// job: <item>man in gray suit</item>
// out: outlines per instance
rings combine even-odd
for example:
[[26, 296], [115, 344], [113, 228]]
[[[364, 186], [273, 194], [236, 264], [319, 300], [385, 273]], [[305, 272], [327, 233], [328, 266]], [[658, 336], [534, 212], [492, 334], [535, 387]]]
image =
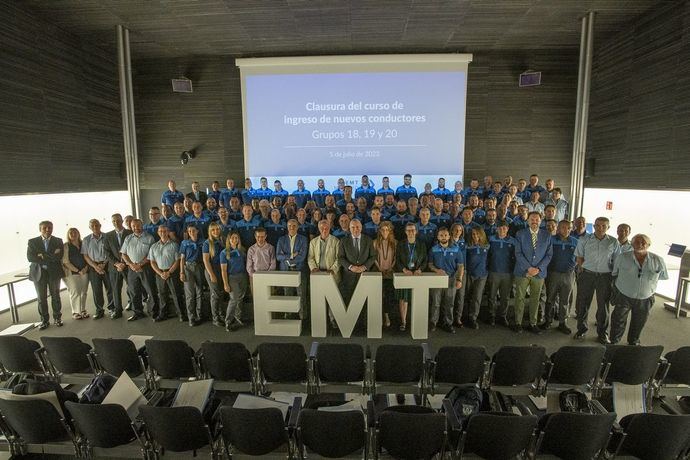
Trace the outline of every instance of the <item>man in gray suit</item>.
[[41, 323], [38, 329], [43, 330], [49, 326], [50, 316], [48, 310], [47, 293], [50, 292], [54, 322], [57, 327], [62, 326], [61, 313], [60, 282], [63, 275], [62, 260], [64, 247], [61, 239], [52, 236], [53, 224], [49, 221], [43, 221], [39, 223], [40, 236], [28, 240], [27, 258], [30, 263], [30, 274], [29, 279], [34, 282], [35, 288], [37, 293], [38, 307]]
[[[113, 298], [113, 310], [109, 316], [113, 319], [117, 319], [122, 317], [123, 308], [122, 293], [122, 288], [127, 276], [127, 265], [122, 259], [120, 252], [125, 239], [133, 231], [126, 229], [123, 225], [123, 217], [118, 213], [111, 215], [112, 223], [115, 229], [105, 234], [105, 242], [106, 256], [108, 263], [108, 271]], [[128, 288], [128, 298], [130, 297]]]
[[345, 302], [349, 303], [361, 274], [372, 269], [376, 258], [376, 253], [371, 238], [362, 233], [362, 224], [358, 219], [354, 219], [349, 223], [350, 234], [344, 237], [340, 240], [339, 253], [339, 262], [342, 269], [342, 295]]

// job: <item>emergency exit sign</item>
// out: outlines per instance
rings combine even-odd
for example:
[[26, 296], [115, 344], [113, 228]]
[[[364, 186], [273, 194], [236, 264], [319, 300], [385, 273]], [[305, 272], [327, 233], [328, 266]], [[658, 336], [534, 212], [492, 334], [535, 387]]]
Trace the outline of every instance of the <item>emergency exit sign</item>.
[[612, 210], [613, 206], [613, 202], [611, 201], [607, 201], [605, 207], [606, 205], [606, 210]]

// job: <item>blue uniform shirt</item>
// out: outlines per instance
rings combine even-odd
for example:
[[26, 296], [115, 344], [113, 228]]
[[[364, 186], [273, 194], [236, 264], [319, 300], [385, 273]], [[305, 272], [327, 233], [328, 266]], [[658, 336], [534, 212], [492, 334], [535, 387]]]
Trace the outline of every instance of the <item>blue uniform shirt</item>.
[[337, 202], [343, 198], [344, 194], [343, 190], [336, 188], [331, 194], [333, 195], [336, 202]]
[[218, 200], [218, 204], [229, 209], [230, 207], [230, 201], [232, 197], [238, 197], [242, 202], [242, 196], [238, 190], [234, 188], [232, 189], [225, 188], [220, 191], [220, 196]]
[[172, 215], [166, 222], [169, 229], [174, 232], [177, 237], [178, 241], [182, 241], [184, 233], [184, 222], [187, 216], [182, 216]]
[[497, 236], [492, 236], [489, 241], [490, 248], [489, 251], [488, 268], [490, 272], [499, 273], [512, 273], [514, 268], [515, 260], [515, 248], [516, 240], [512, 237], [509, 236], [503, 239], [502, 239]]
[[363, 225], [370, 220], [370, 217], [368, 211], [366, 211], [363, 213], [358, 210], [359, 211], [355, 211], [355, 218], [359, 220]]
[[468, 224], [466, 224], [461, 218], [458, 222], [458, 223], [463, 226], [463, 230], [464, 230], [463, 234], [466, 240], [469, 241], [471, 233], [472, 228], [481, 228], [483, 227], [474, 221], [472, 221]]
[[185, 219], [184, 230], [191, 224], [194, 224], [199, 230], [200, 234], [200, 238], [204, 238], [204, 239], [208, 237], [208, 228], [212, 220], [207, 214], [203, 214], [198, 218], [193, 215], [190, 216]]
[[289, 194], [288, 190], [283, 189], [279, 190], [281, 191], [273, 190], [271, 194], [271, 198], [277, 196], [281, 198], [281, 202], [284, 204], [286, 203], [287, 197]]
[[468, 246], [466, 249], [466, 271], [468, 275], [477, 278], [488, 277], [488, 259], [489, 245], [485, 246]]
[[492, 223], [494, 224], [488, 224], [490, 223], [486, 222], [483, 224], [483, 228], [487, 237], [490, 237], [496, 235], [497, 231], [497, 222]]
[[255, 196], [255, 190], [254, 188], [250, 188], [248, 189], [244, 189], [241, 193], [240, 195], [242, 203], [246, 205], [251, 203], [252, 200]]
[[355, 200], [361, 197], [365, 198], [368, 206], [371, 206], [376, 195], [376, 189], [370, 185], [371, 186], [365, 187], [360, 186], [356, 190], [354, 196]]
[[323, 189], [317, 188], [317, 189], [313, 191], [311, 195], [316, 204], [319, 208], [321, 208], [325, 206], [325, 197], [331, 194], [329, 190]]
[[219, 218], [217, 222], [221, 228], [221, 231], [224, 241], [227, 236], [235, 227], [236, 222], [230, 219], [227, 220], [227, 223], [224, 224]]
[[568, 273], [574, 270], [576, 266], [576, 260], [575, 251], [578, 241], [574, 236], [568, 236], [564, 241], [557, 234], [556, 236], [552, 236], [552, 241], [553, 253], [552, 258], [548, 267], [548, 272]]
[[437, 268], [443, 270], [451, 277], [455, 276], [458, 265], [465, 265], [464, 253], [458, 245], [452, 244], [445, 248], [438, 243], [433, 246], [429, 251], [428, 256], [429, 261]]
[[435, 242], [438, 227], [433, 223], [430, 222], [425, 225], [420, 224], [422, 223], [417, 223], [417, 228], [418, 234], [417, 236], [418, 240], [424, 243], [427, 249], [427, 250], [433, 246]]
[[276, 247], [279, 238], [287, 233], [287, 228], [285, 222], [281, 221], [277, 224], [269, 220], [262, 225], [266, 230], [267, 236], [267, 240], [272, 246]]
[[317, 226], [310, 222], [306, 222], [302, 224], [299, 224], [298, 229], [298, 234], [302, 235], [308, 238], [308, 239], [317, 234], [318, 233], [317, 228]]
[[412, 186], [407, 187], [403, 185], [398, 187], [395, 192], [396, 200], [400, 200], [401, 199], [407, 202], [409, 198], [413, 197], [417, 197], [417, 190]]
[[431, 213], [430, 222], [434, 223], [438, 228], [445, 227], [450, 230], [450, 226], [452, 220], [449, 214], [443, 212], [439, 215], [432, 211]]
[[473, 220], [478, 223], [478, 224], [483, 225], [485, 221], [486, 212], [484, 210], [480, 208], [475, 208], [473, 214]]
[[364, 224], [362, 233], [374, 239], [376, 238], [379, 227], [379, 224], [375, 224], [373, 221], [369, 221]]
[[336, 206], [341, 213], [345, 213], [346, 211], [346, 207], [348, 203], [353, 203], [356, 207], [356, 203], [353, 200], [347, 201], [343, 198], [336, 202]]
[[160, 238], [158, 234], [158, 227], [159, 227], [165, 223], [165, 219], [161, 219], [156, 223], [155, 224], [151, 222], [148, 223], [143, 225], [143, 230], [148, 233], [152, 235], [157, 242]]
[[528, 227], [528, 222], [522, 219], [522, 218], [518, 216], [514, 218], [510, 227], [510, 231], [511, 235], [516, 236], [517, 232], [523, 229]]
[[332, 235], [340, 239], [345, 238], [343, 237], [347, 236], [351, 234], [348, 232], [346, 232], [341, 228], [340, 227], [332, 231]]
[[242, 219], [236, 222], [235, 227], [240, 236], [242, 246], [247, 248], [252, 246], [256, 242], [254, 232], [260, 225], [260, 220], [256, 218], [252, 218], [249, 222], [244, 219]]
[[243, 250], [236, 249], [232, 250], [228, 253], [227, 247], [221, 251], [219, 259], [220, 264], [227, 264], [227, 271], [228, 275], [234, 275], [246, 273], [246, 256]]
[[[220, 254], [223, 249], [223, 246], [221, 242], [216, 240], [214, 246], [214, 253], [210, 260], [212, 265], [220, 265]], [[202, 247], [202, 254], [210, 254], [210, 247], [209, 240], [204, 240]]]
[[452, 192], [446, 188], [445, 187], [443, 188], [437, 188], [432, 191], [432, 192], [435, 197], [443, 199], [443, 201], [451, 201], [452, 199]]
[[259, 189], [254, 189], [253, 198], [261, 200], [261, 199], [265, 199], [269, 201], [270, 201], [273, 195], [273, 191], [271, 189], [267, 188], [257, 188]]
[[414, 222], [414, 217], [408, 213], [401, 214], [395, 213], [388, 219], [393, 225], [394, 229], [394, 233], [397, 240], [401, 241], [405, 236], [405, 228], [406, 224], [410, 222]]
[[197, 237], [197, 241], [192, 241], [191, 239], [183, 240], [180, 244], [179, 249], [179, 253], [185, 258], [185, 262], [202, 262], [202, 256], [203, 240]]
[[221, 203], [220, 198], [222, 193], [219, 189], [219, 191], [217, 191], [212, 190], [207, 193], [208, 198], [213, 198], [220, 207]]
[[311, 201], [311, 194], [309, 190], [303, 189], [297, 189], [292, 192], [292, 194], [295, 198], [295, 202], [298, 208], [303, 208], [310, 199]]
[[385, 188], [383, 187], [379, 189], [378, 188], [377, 195], [379, 195], [384, 196], [384, 200], [387, 195], [395, 195], [395, 191], [389, 187]]
[[175, 203], [183, 203], [185, 197], [183, 193], [177, 190], [173, 192], [167, 190], [162, 193], [161, 202], [163, 204], [165, 204], [173, 208]]

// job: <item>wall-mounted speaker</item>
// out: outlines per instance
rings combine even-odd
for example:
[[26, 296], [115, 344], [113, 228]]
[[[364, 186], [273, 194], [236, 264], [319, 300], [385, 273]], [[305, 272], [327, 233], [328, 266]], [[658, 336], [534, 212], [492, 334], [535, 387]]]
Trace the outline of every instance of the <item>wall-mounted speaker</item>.
[[186, 93], [193, 93], [192, 81], [184, 76], [180, 78], [171, 80], [173, 92]]
[[537, 86], [541, 85], [541, 72], [537, 72], [528, 70], [519, 75], [519, 87], [526, 87]]

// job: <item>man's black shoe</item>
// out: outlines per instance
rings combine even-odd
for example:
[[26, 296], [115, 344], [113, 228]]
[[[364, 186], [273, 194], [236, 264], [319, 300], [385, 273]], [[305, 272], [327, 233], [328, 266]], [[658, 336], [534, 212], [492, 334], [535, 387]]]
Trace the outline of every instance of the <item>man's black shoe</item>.
[[44, 330], [48, 328], [49, 327], [49, 323], [47, 322], [41, 322], [38, 328], [40, 330]]
[[135, 321], [146, 317], [144, 315], [140, 313], [134, 313], [132, 316], [127, 319], [127, 321]]
[[563, 333], [567, 335], [569, 335], [573, 332], [572, 331], [566, 324], [561, 323], [557, 328], [558, 331]]
[[603, 345], [606, 345], [611, 343], [607, 336], [603, 335], [605, 336], [599, 336], [597, 339], [598, 342]]
[[578, 332], [574, 335], [574, 339], [579, 340], [584, 340], [585, 336], [586, 336], [586, 332]]
[[113, 320], [121, 318], [123, 316], [122, 312], [116, 311], [118, 312], [113, 312], [110, 316], [111, 319]]
[[104, 317], [104, 312], [102, 311], [98, 311], [100, 312], [95, 313], [93, 317], [94, 320], [96, 320], [100, 319]]
[[540, 328], [535, 325], [531, 325], [527, 328], [529, 332], [530, 332], [538, 335], [543, 333], [543, 332]]
[[62, 327], [63, 325], [63, 323], [61, 319], [56, 319], [55, 318], [54, 323], [57, 327]]
[[538, 326], [541, 330], [547, 330], [551, 328], [551, 322], [545, 322]]
[[456, 333], [455, 328], [451, 325], [447, 324], [442, 326], [442, 329], [447, 332], [451, 334], [455, 334]]
[[513, 331], [518, 334], [521, 334], [523, 331], [523, 329], [521, 325], [514, 325], [513, 327]]

